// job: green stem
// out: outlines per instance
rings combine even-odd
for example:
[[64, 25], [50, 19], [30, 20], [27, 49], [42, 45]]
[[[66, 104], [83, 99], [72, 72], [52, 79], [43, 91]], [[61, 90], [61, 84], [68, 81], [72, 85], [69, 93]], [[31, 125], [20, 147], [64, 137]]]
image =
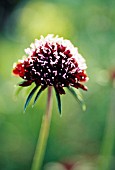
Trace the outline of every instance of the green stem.
[[101, 152], [101, 156], [99, 160], [99, 170], [108, 170], [110, 169], [112, 154], [114, 146], [115, 134], [115, 121], [114, 123], [115, 117], [114, 111], [115, 109], [115, 102], [114, 104], [115, 98], [115, 90], [113, 87], [111, 90], [111, 97], [110, 112], [108, 113], [106, 126], [105, 131], [104, 139], [103, 140]]
[[39, 137], [36, 148], [35, 153], [33, 160], [32, 166], [31, 170], [41, 170], [42, 165], [44, 157], [47, 144], [47, 142], [49, 134], [50, 125], [52, 114], [52, 88], [50, 85], [48, 88], [48, 93], [47, 106], [45, 115], [43, 117], [42, 123], [40, 131]]

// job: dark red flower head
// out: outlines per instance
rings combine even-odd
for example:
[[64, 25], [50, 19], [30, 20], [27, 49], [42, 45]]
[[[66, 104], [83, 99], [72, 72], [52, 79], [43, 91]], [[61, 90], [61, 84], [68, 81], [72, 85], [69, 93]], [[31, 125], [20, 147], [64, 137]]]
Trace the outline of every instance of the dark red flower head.
[[25, 80], [25, 82], [20, 85], [25, 86], [29, 85], [34, 82], [35, 82], [36, 85], [44, 87], [44, 88], [48, 86], [54, 86], [60, 94], [64, 94], [65, 93], [63, 87], [74, 86], [72, 87], [78, 88], [82, 88], [83, 90], [87, 90], [87, 86], [86, 88], [81, 82], [86, 82], [88, 78], [85, 72], [85, 70], [87, 67], [84, 58], [78, 53], [78, 49], [74, 47], [70, 41], [68, 40], [64, 40], [63, 38], [53, 37], [53, 35], [49, 35], [44, 38], [42, 35], [40, 40], [35, 39], [35, 43], [30, 44], [30, 48], [25, 49], [25, 51], [28, 56], [28, 57], [22, 60], [19, 60], [18, 63], [14, 64], [14, 68], [13, 71], [14, 75], [15, 75], [19, 76]]
[[25, 49], [26, 55], [28, 56], [14, 64], [13, 73], [14, 75], [19, 76], [23, 79], [24, 79], [24, 83], [18, 84], [21, 86], [28, 86], [32, 84], [33, 82], [35, 83], [37, 87], [41, 85], [41, 91], [43, 91], [46, 87], [50, 86], [54, 86], [55, 89], [58, 95], [61, 94], [65, 94], [64, 87], [68, 87], [72, 86], [78, 89], [79, 88], [84, 89], [82, 90], [87, 90], [87, 87], [82, 84], [82, 82], [87, 82], [88, 78], [85, 71], [87, 67], [85, 61], [85, 59], [78, 53], [78, 49], [72, 45], [72, 44], [69, 40], [65, 40], [62, 38], [58, 38], [58, 36], [54, 37], [54, 36], [50, 34], [45, 37], [41, 36], [40, 40], [35, 39], [35, 43], [31, 43], [30, 48]]

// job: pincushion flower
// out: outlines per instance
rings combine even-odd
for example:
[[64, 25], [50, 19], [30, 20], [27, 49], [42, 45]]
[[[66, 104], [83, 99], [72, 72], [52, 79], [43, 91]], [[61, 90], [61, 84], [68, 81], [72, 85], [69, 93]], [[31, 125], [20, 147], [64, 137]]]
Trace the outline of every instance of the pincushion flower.
[[[30, 48], [25, 49], [27, 56], [15, 63], [13, 69], [13, 75], [21, 77], [24, 81], [18, 84], [23, 87], [30, 86], [34, 82], [35, 86], [29, 94], [25, 103], [24, 110], [26, 109], [31, 99], [36, 91], [37, 93], [34, 100], [34, 104], [35, 104], [39, 96], [44, 89], [48, 88], [48, 97], [47, 102], [46, 113], [43, 117], [42, 125], [41, 126], [39, 138], [35, 152], [32, 165], [32, 169], [30, 170], [40, 170], [42, 165], [46, 147], [49, 131], [52, 113], [52, 88], [53, 86], [55, 90], [58, 103], [58, 107], [60, 114], [61, 112], [61, 104], [60, 95], [65, 94], [65, 92], [64, 88], [67, 87], [72, 94], [73, 94], [75, 98], [83, 104], [83, 101], [76, 91], [73, 89], [75, 88], [79, 89], [80, 88], [87, 91], [87, 87], [83, 85], [83, 82], [87, 82], [88, 78], [85, 71], [87, 67], [85, 61], [85, 60], [79, 53], [77, 48], [73, 46], [71, 42], [68, 40], [64, 40], [63, 38], [59, 38], [58, 36], [54, 37], [51, 33], [45, 37], [41, 36], [40, 40], [35, 39], [35, 42], [30, 45]], [[37, 90], [39, 86], [41, 88], [37, 91]]]
[[77, 48], [73, 46], [71, 42], [68, 40], [64, 40], [63, 38], [59, 38], [58, 36], [54, 37], [51, 33], [45, 37], [41, 36], [40, 40], [36, 39], [35, 42], [30, 45], [30, 48], [25, 49], [25, 51], [27, 55], [28, 56], [23, 59], [18, 61], [18, 63], [15, 63], [13, 69], [13, 74], [20, 77], [25, 80], [23, 82], [18, 85], [23, 86], [28, 86], [32, 84], [33, 82], [36, 85], [28, 97], [25, 106], [25, 110], [32, 96], [39, 86], [41, 87], [36, 96], [34, 102], [35, 103], [40, 93], [49, 86], [53, 86], [55, 88], [56, 94], [58, 101], [59, 110], [61, 111], [60, 100], [60, 95], [65, 93], [64, 87], [68, 87], [70, 89], [69, 87], [71, 86], [76, 88], [80, 88], [87, 91], [87, 87], [82, 84], [82, 83], [87, 81], [89, 79], [88, 78], [85, 71], [87, 67], [85, 61], [85, 59], [79, 53]]

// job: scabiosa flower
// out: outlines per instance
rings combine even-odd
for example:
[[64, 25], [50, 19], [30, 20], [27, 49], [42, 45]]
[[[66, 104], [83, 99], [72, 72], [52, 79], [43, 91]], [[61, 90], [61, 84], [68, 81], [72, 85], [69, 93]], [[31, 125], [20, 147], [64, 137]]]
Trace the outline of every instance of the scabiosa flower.
[[[87, 91], [87, 87], [82, 84], [82, 83], [87, 81], [89, 79], [88, 78], [85, 71], [87, 67], [85, 61], [85, 59], [79, 53], [77, 48], [73, 46], [71, 42], [68, 40], [64, 40], [63, 38], [59, 38], [58, 36], [54, 37], [51, 33], [45, 37], [41, 36], [40, 40], [36, 39], [35, 42], [30, 45], [30, 48], [25, 49], [25, 51], [27, 55], [28, 56], [23, 59], [18, 61], [18, 63], [15, 63], [13, 69], [13, 74], [20, 77], [25, 81], [19, 84], [21, 86], [28, 86], [32, 84], [33, 82], [36, 85], [29, 95], [26, 102], [25, 107], [26, 108], [32, 96], [39, 86], [41, 87], [36, 96], [34, 102], [35, 103], [37, 99], [41, 92], [49, 86], [53, 86], [55, 88], [56, 94], [58, 101], [59, 110], [61, 111], [60, 96], [61, 94], [65, 94], [65, 92], [64, 87], [68, 87], [70, 91], [70, 86], [77, 88], [77, 89], [80, 88]], [[71, 89], [71, 92], [73, 92], [73, 89]]]
[[[13, 73], [16, 77], [17, 76], [21, 77], [24, 81], [18, 84], [23, 87], [30, 86], [34, 82], [35, 86], [29, 94], [25, 103], [24, 110], [26, 109], [31, 99], [37, 90], [39, 86], [40, 88], [36, 95], [34, 101], [34, 105], [42, 91], [48, 87], [48, 97], [47, 101], [46, 114], [43, 115], [43, 118], [39, 136], [39, 139], [37, 143], [32, 165], [32, 170], [36, 170], [41, 169], [42, 164], [46, 147], [48, 137], [49, 133], [51, 119], [52, 113], [52, 88], [53, 86], [55, 90], [58, 103], [58, 107], [60, 114], [61, 112], [61, 104], [60, 95], [65, 94], [64, 86], [65, 87], [67, 87], [77, 100], [81, 102], [81, 103], [83, 107], [83, 101], [81, 97], [74, 90], [74, 88], [80, 88], [87, 91], [87, 87], [82, 84], [82, 83], [87, 81], [89, 79], [88, 78], [85, 71], [87, 67], [85, 61], [85, 59], [78, 53], [78, 49], [72, 45], [72, 43], [68, 40], [64, 40], [63, 38], [59, 38], [58, 36], [54, 37], [51, 33], [45, 37], [41, 36], [40, 40], [35, 39], [35, 42], [30, 45], [30, 47], [25, 50], [27, 57], [25, 57], [21, 60], [14, 64]], [[69, 165], [67, 168], [71, 168]]]

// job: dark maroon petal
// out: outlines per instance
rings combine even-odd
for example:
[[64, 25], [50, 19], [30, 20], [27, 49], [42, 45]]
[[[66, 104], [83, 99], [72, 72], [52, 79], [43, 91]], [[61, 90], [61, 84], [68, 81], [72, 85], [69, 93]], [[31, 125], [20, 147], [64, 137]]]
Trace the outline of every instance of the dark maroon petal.
[[78, 80], [78, 81], [82, 82], [86, 81], [87, 77], [87, 76], [84, 72], [83, 70], [82, 72], [78, 73], [80, 72], [77, 73], [76, 71], [76, 77]]
[[74, 83], [76, 84], [70, 85], [78, 89], [79, 88], [83, 89], [83, 90], [87, 91], [89, 89], [87, 87], [79, 83]]
[[24, 87], [29, 86], [34, 82], [30, 81], [24, 81], [20, 83], [17, 85]]
[[56, 91], [60, 94], [65, 94], [65, 92], [63, 88], [64, 87], [57, 86], [59, 87], [55, 87]]

